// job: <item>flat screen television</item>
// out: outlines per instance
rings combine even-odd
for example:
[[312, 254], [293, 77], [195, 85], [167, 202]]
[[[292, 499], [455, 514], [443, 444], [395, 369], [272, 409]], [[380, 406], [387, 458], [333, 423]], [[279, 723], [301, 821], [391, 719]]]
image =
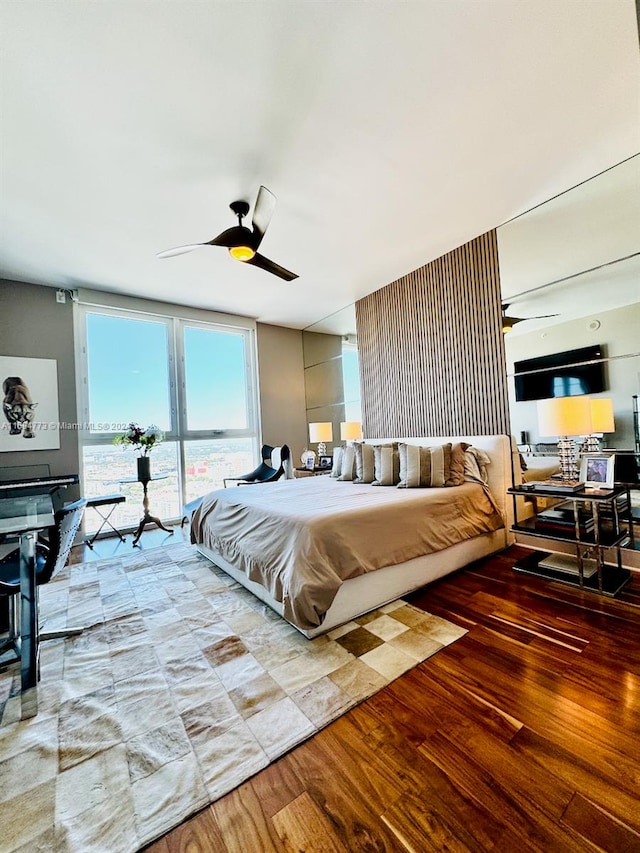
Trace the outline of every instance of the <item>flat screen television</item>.
[[604, 346], [596, 345], [516, 362], [514, 365], [516, 401], [526, 401], [598, 393], [606, 390], [604, 359]]

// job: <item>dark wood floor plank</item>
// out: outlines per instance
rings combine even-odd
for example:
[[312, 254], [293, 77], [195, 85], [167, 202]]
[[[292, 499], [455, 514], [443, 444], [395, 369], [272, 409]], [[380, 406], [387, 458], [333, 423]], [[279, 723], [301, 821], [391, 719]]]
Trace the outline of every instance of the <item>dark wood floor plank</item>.
[[610, 779], [598, 773], [591, 762], [588, 751], [577, 752], [551, 742], [545, 736], [524, 728], [513, 741], [512, 746], [515, 751], [537, 761], [552, 774], [574, 788], [592, 801], [600, 803], [604, 810], [615, 816], [634, 830], [640, 832], [640, 814], [638, 790], [629, 792], [622, 789]]
[[[193, 819], [180, 825], [165, 837], [166, 843], [166, 853], [228, 853], [218, 825], [210, 809], [205, 809]], [[147, 848], [147, 853], [165, 853], [165, 848], [160, 848], [156, 851], [154, 846]]]
[[621, 823], [598, 807], [588, 799], [577, 793], [570, 802], [563, 816], [564, 822], [575, 832], [604, 850], [613, 853], [638, 853], [640, 849], [640, 835]]
[[285, 756], [254, 777], [250, 783], [265, 815], [271, 817], [299, 796], [304, 792], [304, 786], [291, 767], [288, 756]]
[[[514, 833], [520, 837], [526, 849], [545, 851], [553, 850], [559, 853], [584, 853], [589, 850], [597, 850], [593, 845], [581, 842], [577, 843], [565, 829], [558, 824], [554, 817], [541, 808], [521, 789], [520, 784], [513, 787], [513, 774], [506, 774], [506, 766], [486, 766], [487, 762], [479, 761], [469, 753], [467, 742], [451, 740], [445, 733], [438, 732], [418, 748], [423, 753], [451, 778], [455, 785], [462, 790], [484, 809], [495, 815]], [[505, 774], [508, 778], [503, 782]]]
[[213, 804], [210, 809], [215, 818], [228, 853], [245, 853], [251, 850], [261, 851], [261, 853], [282, 853], [286, 848], [276, 833], [270, 819], [266, 819], [251, 783], [247, 782]]
[[[335, 836], [331, 823], [309, 795], [305, 792], [274, 816], [273, 822], [286, 853], [300, 853], [306, 851], [317, 853], [349, 853], [349, 849]], [[245, 848], [245, 853], [251, 850], [261, 850], [261, 848]]]

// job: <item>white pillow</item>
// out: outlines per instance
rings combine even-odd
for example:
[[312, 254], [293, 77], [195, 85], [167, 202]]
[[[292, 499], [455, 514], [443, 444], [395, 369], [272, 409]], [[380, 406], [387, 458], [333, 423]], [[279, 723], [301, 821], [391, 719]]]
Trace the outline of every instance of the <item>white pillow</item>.
[[340, 447], [335, 447], [333, 453], [333, 457], [331, 473], [330, 477], [339, 479], [341, 474], [342, 460], [344, 448]]
[[350, 445], [342, 449], [342, 453], [341, 470], [338, 479], [341, 481], [353, 481], [355, 470], [355, 449], [353, 445]]

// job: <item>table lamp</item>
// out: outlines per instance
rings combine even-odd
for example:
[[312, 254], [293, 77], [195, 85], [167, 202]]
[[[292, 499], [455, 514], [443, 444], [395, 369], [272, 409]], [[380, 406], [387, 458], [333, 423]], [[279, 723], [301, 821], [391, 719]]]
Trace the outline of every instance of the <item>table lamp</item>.
[[591, 406], [591, 432], [586, 438], [581, 448], [581, 452], [600, 452], [600, 434], [615, 432], [615, 426], [613, 408], [613, 402], [611, 398], [593, 398], [590, 400]]
[[326, 454], [326, 446], [325, 442], [329, 442], [333, 441], [332, 422], [317, 422], [309, 424], [309, 438], [312, 443], [318, 443], [318, 455], [319, 457]]
[[591, 417], [591, 399], [586, 396], [572, 396], [540, 400], [538, 401], [537, 408], [539, 432], [541, 436], [559, 436], [558, 451], [562, 476], [562, 480], [574, 480], [578, 478], [574, 437], [580, 435], [588, 435], [592, 432]]
[[340, 422], [340, 430], [341, 440], [346, 442], [355, 441], [362, 439], [362, 424], [359, 422]]

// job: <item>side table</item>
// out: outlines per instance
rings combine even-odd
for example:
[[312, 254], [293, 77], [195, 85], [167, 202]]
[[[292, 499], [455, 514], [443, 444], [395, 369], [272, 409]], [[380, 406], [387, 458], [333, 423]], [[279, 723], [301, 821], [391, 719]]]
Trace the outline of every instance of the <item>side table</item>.
[[171, 535], [174, 533], [173, 529], [165, 527], [159, 517], [151, 515], [149, 508], [148, 486], [149, 482], [160, 480], [168, 478], [169, 474], [161, 474], [142, 479], [135, 477], [121, 479], [119, 483], [131, 483], [140, 482], [143, 487], [143, 515], [141, 519], [131, 546], [136, 547], [140, 539], [146, 525], [153, 523], [159, 528], [165, 531]]

